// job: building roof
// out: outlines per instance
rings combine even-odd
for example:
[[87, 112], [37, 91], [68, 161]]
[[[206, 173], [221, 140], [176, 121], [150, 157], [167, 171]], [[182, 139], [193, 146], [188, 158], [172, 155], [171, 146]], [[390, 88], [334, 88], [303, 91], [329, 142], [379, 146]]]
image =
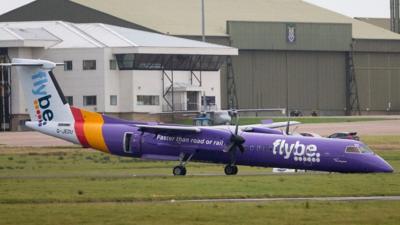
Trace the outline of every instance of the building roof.
[[[155, 33], [98, 23], [79, 24], [60, 21], [41, 21], [33, 22], [16, 22], [0, 23], [0, 46], [7, 47], [41, 47], [58, 49], [61, 48], [112, 48], [113, 53], [137, 53], [160, 54], [195, 54], [218, 55], [237, 55], [238, 53], [236, 48], [196, 41]], [[10, 46], [10, 41], [15, 44]]]
[[60, 42], [61, 40], [54, 36], [46, 30], [42, 28], [35, 28], [21, 29], [13, 27], [4, 26], [0, 26], [0, 47], [46, 47], [46, 48], [54, 45]]
[[373, 25], [384, 28], [385, 29], [390, 30], [391, 28], [390, 22], [390, 18], [379, 18], [361, 17], [355, 17], [355, 19], [365, 22], [366, 22]]
[[[299, 0], [213, 0], [209, 1], [205, 1], [205, 9], [206, 21], [205, 25], [206, 35], [211, 36], [227, 36], [226, 25], [227, 21], [256, 21], [289, 22], [314, 23], [344, 23], [353, 25], [353, 38], [358, 39], [371, 39], [400, 40], [400, 35], [391, 32], [382, 28], [357, 20]], [[178, 35], [201, 35], [201, 1], [195, 0], [113, 0], [112, 7], [108, 0], [71, 0], [74, 2], [97, 10], [105, 13], [167, 34]]]

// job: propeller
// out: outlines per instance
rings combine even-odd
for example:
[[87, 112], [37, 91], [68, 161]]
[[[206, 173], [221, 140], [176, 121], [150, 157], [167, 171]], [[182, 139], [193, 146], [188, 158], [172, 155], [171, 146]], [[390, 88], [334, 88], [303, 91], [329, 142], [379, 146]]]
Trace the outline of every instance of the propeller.
[[232, 110], [233, 111], [230, 111], [231, 116], [235, 116], [235, 132], [231, 134], [230, 140], [230, 144], [222, 151], [226, 152], [230, 152], [232, 153], [238, 148], [242, 153], [246, 150], [245, 149], [243, 145], [245, 143], [245, 139], [241, 136], [238, 134], [239, 130], [239, 117], [237, 112]]
[[287, 119], [287, 123], [286, 127], [285, 132], [286, 135], [290, 135], [290, 117], [289, 108], [287, 107], [286, 111]]
[[285, 131], [286, 135], [289, 135], [290, 129], [290, 121], [288, 117], [288, 119], [286, 129]]

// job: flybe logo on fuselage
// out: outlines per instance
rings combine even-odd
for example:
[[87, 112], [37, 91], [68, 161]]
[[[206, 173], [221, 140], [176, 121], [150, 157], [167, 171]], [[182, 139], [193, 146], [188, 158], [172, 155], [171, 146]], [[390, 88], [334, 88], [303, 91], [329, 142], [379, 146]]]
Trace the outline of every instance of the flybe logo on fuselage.
[[292, 155], [294, 161], [305, 162], [315, 162], [319, 163], [320, 161], [320, 153], [318, 152], [318, 148], [317, 146], [313, 144], [308, 145], [302, 144], [299, 140], [294, 143], [290, 144], [285, 141], [287, 140], [278, 139], [273, 142], [273, 154], [276, 155], [280, 155], [284, 157], [284, 159], [289, 159]]
[[47, 87], [48, 82], [47, 75], [45, 72], [41, 71], [37, 73], [33, 75], [32, 74], [33, 86], [32, 92], [37, 98], [33, 101], [37, 120], [39, 121], [39, 126], [43, 126], [47, 124], [47, 121], [51, 121], [54, 117], [53, 111], [50, 108], [51, 103], [50, 98], [51, 100], [51, 95], [47, 93], [46, 87]]

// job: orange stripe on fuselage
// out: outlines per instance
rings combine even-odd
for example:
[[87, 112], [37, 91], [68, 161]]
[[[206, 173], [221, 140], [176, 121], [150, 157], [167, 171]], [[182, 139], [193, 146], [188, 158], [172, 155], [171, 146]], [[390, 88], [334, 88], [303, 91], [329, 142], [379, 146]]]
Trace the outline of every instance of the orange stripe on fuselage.
[[81, 112], [84, 120], [83, 127], [84, 134], [86, 138], [88, 143], [91, 147], [101, 151], [109, 153], [109, 151], [107, 147], [103, 136], [102, 127], [104, 123], [104, 121], [102, 115], [97, 113], [86, 111], [81, 109]]

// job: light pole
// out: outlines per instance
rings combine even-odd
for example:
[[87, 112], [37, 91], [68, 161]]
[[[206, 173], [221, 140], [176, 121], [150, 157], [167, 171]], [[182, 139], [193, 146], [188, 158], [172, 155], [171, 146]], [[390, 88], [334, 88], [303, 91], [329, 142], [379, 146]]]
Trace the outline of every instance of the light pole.
[[202, 40], [203, 42], [207, 41], [205, 39], [205, 13], [204, 0], [201, 0], [201, 21], [202, 25], [201, 23], [202, 27]]

